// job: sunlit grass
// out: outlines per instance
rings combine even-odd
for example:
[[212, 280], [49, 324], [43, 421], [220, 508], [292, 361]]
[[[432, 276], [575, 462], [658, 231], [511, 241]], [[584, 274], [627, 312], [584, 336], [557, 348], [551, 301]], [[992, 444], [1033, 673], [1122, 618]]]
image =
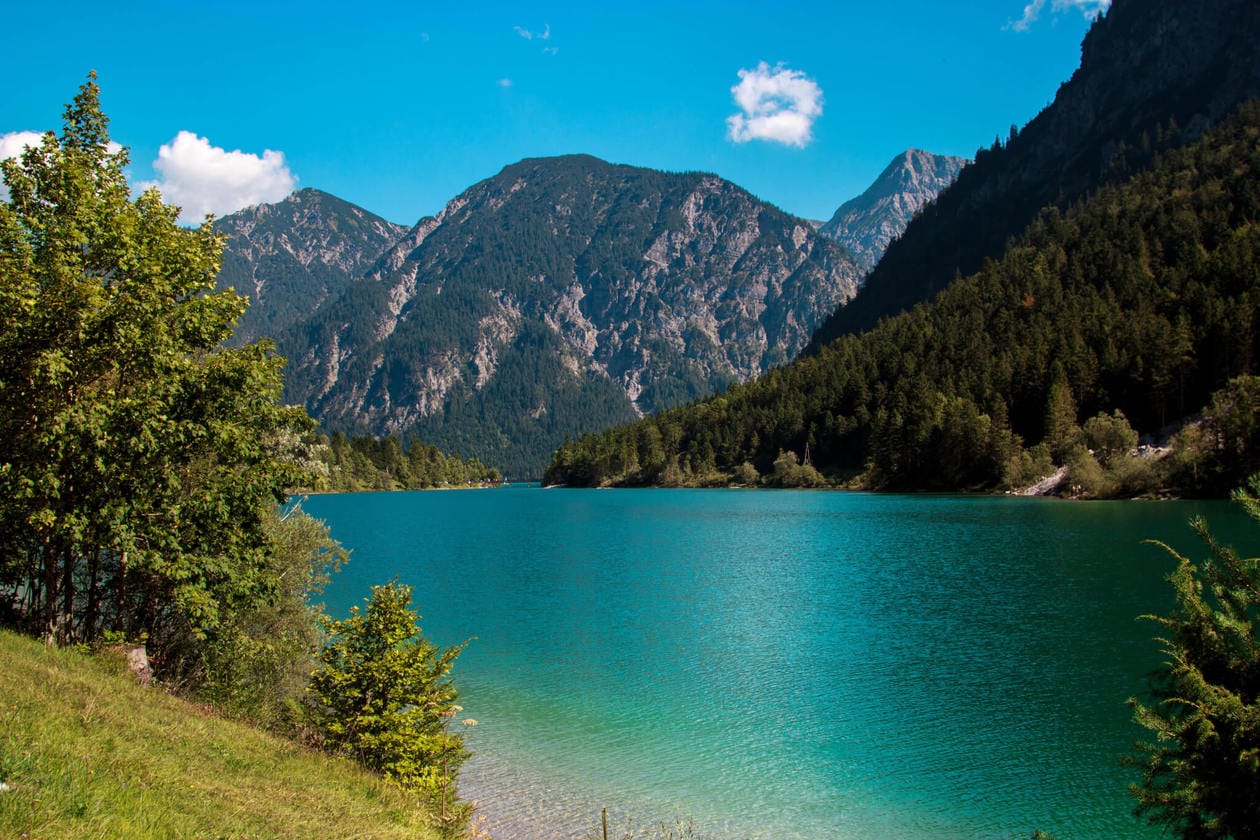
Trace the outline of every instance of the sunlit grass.
[[434, 838], [433, 818], [405, 794], [344, 761], [330, 759], [244, 725], [225, 720], [155, 688], [143, 688], [108, 661], [69, 651], [54, 650], [8, 632], [0, 632], [0, 780], [8, 789], [0, 789], [0, 836], [7, 838], [223, 838]]

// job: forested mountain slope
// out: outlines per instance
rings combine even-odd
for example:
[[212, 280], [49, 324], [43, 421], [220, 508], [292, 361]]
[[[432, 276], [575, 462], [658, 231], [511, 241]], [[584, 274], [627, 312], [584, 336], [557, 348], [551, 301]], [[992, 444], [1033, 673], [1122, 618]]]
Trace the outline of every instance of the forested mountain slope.
[[339, 295], [371, 266], [384, 251], [404, 235], [408, 228], [393, 224], [361, 208], [329, 194], [310, 188], [297, 191], [277, 203], [253, 206], [214, 221], [215, 231], [226, 236], [222, 267], [216, 283], [219, 290], [231, 287], [250, 298], [250, 306], [239, 321], [232, 341], [239, 344], [274, 337], [295, 322], [311, 315], [324, 302]]
[[[556, 452], [546, 481], [573, 484], [641, 484], [754, 479], [772, 473], [782, 452], [810, 458], [815, 468], [838, 476], [864, 471], [873, 487], [943, 489], [995, 486], [1013, 461], [1026, 457], [1023, 445], [1045, 442], [1058, 459], [1064, 457], [1055, 431], [1118, 408], [1139, 432], [1149, 433], [1199, 410], [1233, 377], [1253, 373], [1260, 356], [1260, 107], [1250, 103], [1233, 119], [1192, 144], [1159, 157], [1155, 168], [1120, 186], [1108, 187], [1066, 213], [1047, 209], [1002, 257], [929, 301], [858, 336], [845, 336], [811, 356], [717, 397], [572, 443]], [[1248, 440], [1256, 435], [1256, 406], [1244, 407], [1243, 440], [1222, 435], [1210, 445], [1233, 448], [1232, 469], [1248, 469]]]
[[902, 237], [891, 245], [855, 299], [841, 308], [818, 329], [809, 346], [814, 350], [841, 335], [855, 333], [938, 292], [958, 276], [976, 272], [985, 259], [1000, 256], [1009, 238], [1023, 230], [1045, 205], [1066, 206], [1104, 183], [1120, 181], [1148, 165], [1155, 151], [1192, 140], [1243, 101], [1260, 96], [1260, 3], [1250, 0], [1116, 0], [1084, 37], [1080, 69], [1060, 88], [1053, 102], [1023, 129], [989, 149], [979, 151], [973, 164], [909, 225]]
[[674, 174], [606, 163], [586, 155], [522, 161], [455, 197], [438, 216], [424, 219], [344, 294], [280, 337], [280, 349], [289, 359], [285, 396], [304, 405], [331, 430], [414, 433], [432, 444], [501, 467], [509, 477], [537, 477], [563, 439], [702, 397], [787, 361], [800, 351], [822, 318], [854, 293], [861, 272], [841, 246], [814, 231], [810, 224], [780, 211], [716, 176], [699, 173]]

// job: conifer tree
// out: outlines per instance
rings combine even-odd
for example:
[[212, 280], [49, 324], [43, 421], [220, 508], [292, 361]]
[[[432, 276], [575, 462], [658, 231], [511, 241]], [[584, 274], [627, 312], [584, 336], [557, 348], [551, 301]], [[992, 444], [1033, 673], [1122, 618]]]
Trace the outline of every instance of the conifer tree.
[[[1162, 640], [1168, 658], [1157, 675], [1150, 705], [1131, 699], [1136, 721], [1153, 733], [1156, 740], [1138, 745], [1141, 754], [1127, 760], [1142, 769], [1142, 781], [1130, 789], [1138, 801], [1137, 812], [1188, 840], [1252, 840], [1260, 837], [1260, 558], [1246, 558], [1216, 540], [1200, 518], [1192, 523], [1211, 555], [1201, 568], [1170, 549], [1179, 564], [1170, 578], [1178, 604], [1171, 616], [1152, 617], [1169, 632]], [[1253, 519], [1260, 523], [1260, 474], [1234, 496]]]
[[309, 683], [317, 725], [329, 750], [352, 757], [394, 783], [436, 800], [444, 814], [461, 820], [467, 813], [462, 807], [451, 808], [458, 768], [467, 756], [461, 735], [450, 731], [449, 722], [458, 710], [455, 689], [448, 674], [463, 645], [440, 649], [422, 636], [411, 602], [411, 588], [392, 584], [374, 587], [362, 613], [356, 606], [346, 620], [324, 622], [330, 639], [319, 655], [321, 666]]

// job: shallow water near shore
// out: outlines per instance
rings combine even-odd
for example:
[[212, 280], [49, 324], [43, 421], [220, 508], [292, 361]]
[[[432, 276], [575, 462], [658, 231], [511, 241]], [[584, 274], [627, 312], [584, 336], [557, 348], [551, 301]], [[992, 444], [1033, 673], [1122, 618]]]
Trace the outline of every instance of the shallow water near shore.
[[468, 493], [386, 493], [311, 497], [304, 503], [354, 554], [325, 595], [328, 611], [339, 616], [366, 597], [369, 585], [394, 579], [413, 586], [425, 634], [442, 645], [473, 639], [455, 668], [464, 714], [480, 722], [466, 734], [475, 755], [462, 770], [461, 793], [478, 804], [498, 840], [593, 836], [603, 806], [616, 828], [691, 819], [705, 838], [1027, 838], [1035, 828], [1069, 839], [1158, 836], [1134, 817], [1126, 788], [1135, 775], [1118, 762], [1137, 736], [1125, 699], [1144, 690], [1144, 675], [1160, 663], [1156, 626], [1136, 617], [1169, 610], [1172, 557], [1142, 540], [1159, 539], [1195, 557], [1204, 555], [1186, 520], [1202, 513], [1225, 539], [1255, 555], [1257, 530], [1227, 502], [1073, 502], [1014, 498], [720, 490], [550, 490], [511, 488]]

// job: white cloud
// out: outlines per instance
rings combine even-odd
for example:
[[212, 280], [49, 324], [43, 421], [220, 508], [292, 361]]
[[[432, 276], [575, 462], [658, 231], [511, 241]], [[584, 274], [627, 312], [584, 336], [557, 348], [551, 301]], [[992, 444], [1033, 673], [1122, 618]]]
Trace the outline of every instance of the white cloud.
[[30, 146], [37, 146], [42, 142], [43, 134], [31, 131], [17, 131], [0, 135], [0, 160], [17, 157], [21, 154], [23, 149]]
[[533, 32], [521, 26], [514, 26], [514, 31], [521, 37], [527, 40], [539, 39], [540, 40], [548, 40], [550, 37], [550, 29], [549, 24], [545, 24], [544, 30], [540, 32]]
[[[1112, 0], [1051, 0], [1051, 9], [1053, 13], [1058, 14], [1066, 11], [1077, 10], [1087, 19], [1093, 19], [1110, 7]], [[1009, 22], [1005, 28], [1021, 32], [1028, 31], [1038, 19], [1046, 4], [1046, 0], [1032, 0], [1024, 8], [1022, 16], [1019, 20]]]
[[1052, 0], [1052, 10], [1059, 11], [1077, 9], [1088, 19], [1092, 19], [1108, 9], [1111, 4], [1111, 0]]
[[159, 156], [153, 165], [160, 180], [140, 184], [141, 189], [157, 186], [166, 202], [182, 207], [182, 220], [187, 223], [197, 222], [208, 213], [222, 216], [248, 206], [281, 200], [293, 191], [297, 181], [285, 162], [283, 153], [268, 149], [260, 156], [236, 150], [230, 152], [210, 144], [209, 140], [188, 131], [180, 131], [173, 141], [160, 147]]
[[799, 71], [789, 69], [780, 64], [772, 68], [763, 60], [755, 69], [739, 69], [740, 82], [731, 88], [732, 96], [742, 112], [727, 117], [728, 138], [738, 144], [757, 139], [804, 147], [812, 140], [812, 124], [822, 113], [822, 91], [816, 82]]
[[513, 83], [512, 79], [505, 77], [497, 80], [497, 85], [503, 88], [508, 88], [512, 87]]
[[1010, 21], [1005, 28], [1020, 32], [1027, 31], [1038, 18], [1046, 0], [1033, 0], [1025, 6], [1022, 17], [1017, 21]]
[[[16, 131], [0, 135], [0, 160], [18, 157], [26, 147], [39, 145], [44, 137], [41, 133], [30, 131]], [[7, 187], [0, 181], [0, 201], [9, 201], [9, 195]]]

